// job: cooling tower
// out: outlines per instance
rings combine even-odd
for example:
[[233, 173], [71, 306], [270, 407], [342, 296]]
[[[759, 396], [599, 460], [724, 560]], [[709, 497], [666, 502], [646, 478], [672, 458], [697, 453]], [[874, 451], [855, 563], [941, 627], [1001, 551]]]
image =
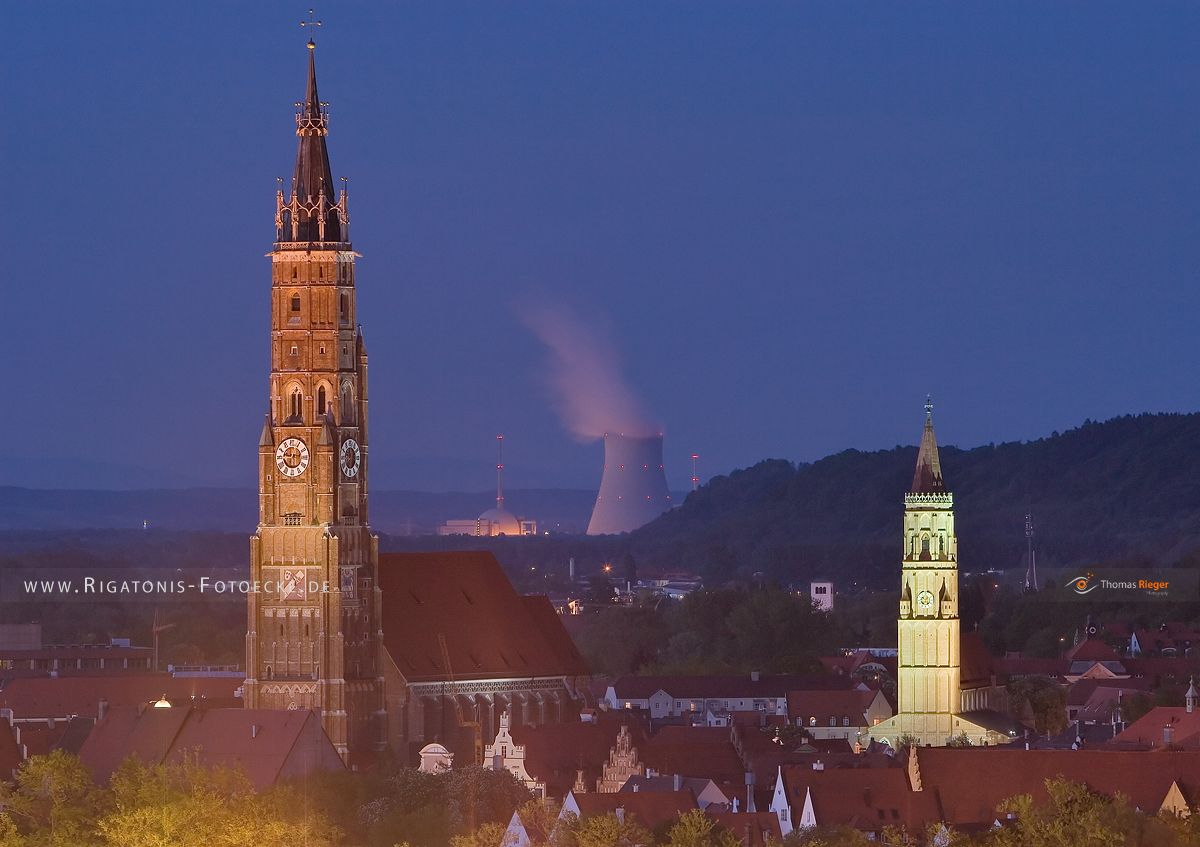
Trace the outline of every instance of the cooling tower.
[[663, 435], [641, 437], [605, 434], [605, 463], [600, 489], [587, 531], [588, 535], [616, 534], [633, 531], [649, 522], [672, 506], [663, 465]]

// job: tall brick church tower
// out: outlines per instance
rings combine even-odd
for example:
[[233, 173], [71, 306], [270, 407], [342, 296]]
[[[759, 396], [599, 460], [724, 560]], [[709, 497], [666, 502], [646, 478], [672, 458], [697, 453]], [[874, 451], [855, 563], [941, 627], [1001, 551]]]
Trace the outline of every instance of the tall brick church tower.
[[368, 526], [367, 354], [355, 310], [355, 254], [350, 243], [346, 190], [335, 199], [326, 142], [329, 116], [317, 93], [314, 42], [310, 40], [307, 92], [295, 118], [299, 144], [290, 194], [277, 193], [276, 236], [272, 251], [271, 358], [268, 411], [259, 444], [259, 526], [250, 543], [250, 578], [258, 588], [249, 595], [244, 703], [249, 708], [318, 710], [329, 737], [345, 759], [351, 749], [374, 749], [382, 743], [381, 597], [378, 585], [378, 540]]

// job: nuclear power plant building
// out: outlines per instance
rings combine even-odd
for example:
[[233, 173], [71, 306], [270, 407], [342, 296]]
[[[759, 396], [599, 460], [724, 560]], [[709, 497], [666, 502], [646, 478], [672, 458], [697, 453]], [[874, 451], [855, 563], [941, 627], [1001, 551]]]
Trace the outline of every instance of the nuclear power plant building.
[[663, 435], [635, 436], [619, 434], [605, 434], [605, 461], [600, 489], [587, 530], [588, 535], [618, 534], [635, 530], [653, 520], [672, 506], [663, 463]]

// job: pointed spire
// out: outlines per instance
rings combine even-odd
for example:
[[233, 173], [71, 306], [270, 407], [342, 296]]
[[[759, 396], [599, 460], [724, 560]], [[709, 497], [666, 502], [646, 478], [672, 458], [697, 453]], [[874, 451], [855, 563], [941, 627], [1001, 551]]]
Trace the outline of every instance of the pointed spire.
[[273, 447], [274, 443], [273, 432], [271, 426], [271, 419], [270, 414], [266, 414], [265, 419], [264, 426], [260, 436], [259, 447]]
[[943, 481], [938, 450], [932, 422], [933, 403], [928, 396], [925, 406], [926, 418], [910, 493], [945, 493], [946, 489]]
[[342, 226], [335, 200], [335, 189], [332, 177], [326, 141], [328, 130], [328, 115], [318, 93], [315, 66], [315, 44], [311, 39], [308, 44], [309, 64], [305, 99], [297, 104], [296, 131], [299, 142], [292, 187], [292, 202], [289, 206], [296, 218], [296, 231], [294, 239], [288, 231], [288, 239], [303, 242], [322, 241], [339, 243], [342, 239]]

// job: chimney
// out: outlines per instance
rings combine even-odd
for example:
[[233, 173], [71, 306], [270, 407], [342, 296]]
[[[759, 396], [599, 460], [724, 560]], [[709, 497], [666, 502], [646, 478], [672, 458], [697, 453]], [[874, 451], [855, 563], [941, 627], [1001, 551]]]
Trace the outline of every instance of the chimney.
[[644, 437], [611, 433], [605, 435], [605, 464], [600, 488], [587, 530], [588, 535], [618, 534], [635, 530], [655, 519], [672, 506], [663, 463], [663, 439], [662, 434]]
[[257, 737], [260, 727], [256, 724], [251, 724], [251, 735], [252, 739]]
[[673, 791], [678, 792], [682, 790], [682, 775], [676, 772], [673, 776]]
[[106, 698], [102, 697], [98, 700], [97, 709], [97, 714], [98, 720], [103, 720], [107, 715], [109, 704]]
[[638, 793], [640, 789], [640, 783], [635, 782], [632, 786], [632, 792], [634, 793]]

